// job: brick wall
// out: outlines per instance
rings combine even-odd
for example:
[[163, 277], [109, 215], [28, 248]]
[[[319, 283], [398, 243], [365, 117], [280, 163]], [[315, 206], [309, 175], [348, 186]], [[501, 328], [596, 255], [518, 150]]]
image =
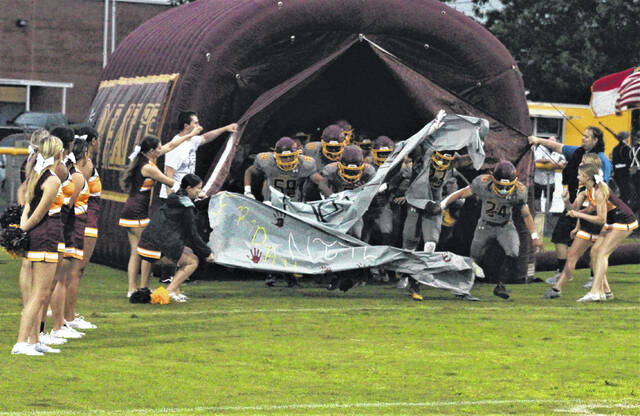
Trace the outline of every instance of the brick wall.
[[[99, 0], [22, 0], [2, 2], [0, 17], [0, 78], [41, 80], [55, 82], [72, 82], [75, 86], [67, 91], [67, 115], [70, 120], [78, 122], [85, 119], [101, 73], [103, 60], [104, 2]], [[116, 42], [118, 42], [146, 20], [167, 10], [167, 6], [118, 2], [116, 15], [117, 31]], [[61, 89], [35, 88], [32, 92], [32, 111], [60, 111]], [[17, 27], [16, 22], [20, 18], [28, 22], [26, 27]], [[111, 32], [109, 32], [109, 52], [111, 47]], [[111, 1], [108, 8], [111, 14]]]

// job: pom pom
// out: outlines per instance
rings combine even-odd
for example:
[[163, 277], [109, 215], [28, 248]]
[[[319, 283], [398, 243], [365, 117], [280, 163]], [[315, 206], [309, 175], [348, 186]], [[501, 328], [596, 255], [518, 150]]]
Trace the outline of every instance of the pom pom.
[[25, 257], [29, 247], [29, 234], [14, 225], [3, 230], [0, 234], [0, 244], [12, 257]]
[[148, 288], [140, 288], [133, 293], [129, 299], [130, 303], [150, 303], [151, 301], [151, 297], [152, 291]]
[[152, 292], [150, 296], [151, 302], [153, 304], [168, 304], [170, 303], [170, 299], [169, 294], [165, 288], [163, 287], [159, 287]]
[[23, 207], [19, 205], [11, 205], [6, 207], [3, 213], [0, 217], [0, 227], [4, 229], [9, 227], [11, 225], [20, 225], [20, 220], [22, 213]]

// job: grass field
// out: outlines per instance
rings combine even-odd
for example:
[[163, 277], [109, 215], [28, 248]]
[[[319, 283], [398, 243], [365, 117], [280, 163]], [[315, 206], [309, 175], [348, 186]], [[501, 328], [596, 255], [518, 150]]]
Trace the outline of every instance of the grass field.
[[298, 414], [303, 415], [350, 414], [640, 414], [640, 265], [611, 267], [608, 275], [617, 299], [601, 304], [580, 304], [575, 301], [585, 293], [586, 270], [579, 270], [560, 300], [541, 300], [547, 284], [510, 285], [512, 300], [504, 301], [491, 295], [492, 285], [478, 284], [473, 292], [482, 302], [460, 302], [447, 292], [424, 290], [425, 302], [412, 302], [405, 293], [388, 286], [365, 286], [343, 294], [319, 288], [268, 288], [260, 281], [201, 282], [184, 287], [191, 300], [185, 304], [155, 305], [131, 305], [126, 300], [126, 273], [91, 264], [82, 283], [79, 310], [98, 327], [80, 340], [69, 340], [61, 354], [41, 357], [12, 356], [9, 352], [15, 340], [21, 305], [17, 281], [19, 262], [0, 254], [0, 270], [0, 415], [61, 414]]

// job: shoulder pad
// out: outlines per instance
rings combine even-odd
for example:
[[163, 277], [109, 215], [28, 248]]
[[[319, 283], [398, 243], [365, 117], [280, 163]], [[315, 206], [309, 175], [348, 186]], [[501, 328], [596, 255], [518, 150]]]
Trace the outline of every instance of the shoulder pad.
[[491, 182], [491, 176], [486, 174], [480, 176], [480, 180], [483, 182]]
[[317, 142], [310, 142], [305, 145], [305, 150], [309, 150], [311, 151], [315, 150], [317, 146]]
[[268, 152], [263, 152], [259, 154], [258, 157], [261, 160], [265, 160], [269, 159], [270, 155], [270, 153]]
[[302, 155], [302, 158], [304, 162], [314, 162], [314, 159], [311, 157], [306, 155]]

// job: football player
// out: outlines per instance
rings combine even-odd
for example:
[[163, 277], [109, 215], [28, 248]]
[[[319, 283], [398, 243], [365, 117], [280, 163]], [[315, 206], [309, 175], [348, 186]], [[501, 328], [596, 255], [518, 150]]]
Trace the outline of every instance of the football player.
[[373, 143], [368, 133], [364, 132], [359, 132], [354, 140], [354, 144], [361, 148], [365, 162], [370, 163], [368, 164], [373, 164], [373, 160], [371, 151]]
[[[475, 178], [470, 185], [448, 196], [438, 205], [427, 207], [432, 213], [440, 212], [460, 198], [467, 198], [474, 194], [482, 203], [481, 216], [476, 227], [472, 241], [470, 255], [476, 263], [482, 264], [485, 250], [490, 242], [495, 241], [501, 246], [505, 253], [501, 270], [510, 271], [515, 271], [520, 244], [519, 236], [513, 221], [513, 210], [520, 210], [526, 226], [537, 249], [543, 249], [543, 243], [536, 231], [533, 219], [526, 201], [527, 197], [527, 189], [518, 179], [516, 168], [511, 162], [504, 160], [497, 164], [492, 174], [481, 175]], [[504, 285], [505, 276], [498, 276], [498, 283], [493, 292], [497, 296], [507, 300], [509, 296]]]
[[[342, 127], [333, 124], [326, 127], [322, 132], [320, 141], [307, 143], [304, 148], [304, 154], [312, 158], [315, 162], [317, 171], [321, 172], [323, 168], [329, 164], [339, 160], [346, 145]], [[304, 187], [303, 197], [307, 201], [320, 199], [320, 194], [316, 185], [308, 180]]]
[[[322, 180], [318, 187], [325, 196], [330, 196], [336, 193], [357, 188], [363, 185], [373, 178], [375, 174], [375, 169], [370, 165], [364, 162], [361, 149], [353, 144], [344, 148], [340, 160], [327, 165], [322, 171]], [[340, 287], [344, 292], [354, 285], [354, 281], [349, 277], [341, 273], [342, 278], [332, 275], [332, 280], [328, 287], [329, 291]], [[359, 239], [362, 237], [363, 221], [361, 217], [347, 233]]]
[[264, 200], [269, 202], [270, 198], [269, 186], [272, 186], [295, 201], [301, 201], [302, 186], [307, 179], [319, 183], [322, 179], [316, 168], [316, 164], [311, 157], [300, 154], [294, 140], [289, 137], [282, 137], [277, 141], [273, 152], [264, 152], [257, 155], [253, 164], [245, 172], [244, 176], [245, 196], [256, 199], [251, 191], [252, 185], [252, 176], [256, 173], [265, 178], [268, 185], [263, 191]]
[[[437, 204], [442, 200], [442, 192], [444, 184], [452, 175], [455, 151], [439, 151], [435, 150], [426, 156], [422, 148], [418, 147], [411, 154], [412, 163], [410, 184], [406, 192], [407, 212], [404, 224], [402, 237], [404, 249], [416, 250], [421, 239], [424, 241], [424, 251], [433, 252], [439, 239], [442, 221], [442, 216], [429, 214], [425, 209], [425, 204], [429, 202]], [[419, 283], [405, 275], [398, 281], [398, 288], [409, 288], [413, 299], [419, 301], [423, 300], [419, 290]], [[430, 187], [431, 197], [429, 198], [428, 187]], [[460, 297], [466, 299], [471, 297]]]
[[353, 137], [354, 131], [353, 127], [352, 126], [348, 121], [344, 119], [341, 119], [337, 121], [336, 120], [335, 124], [341, 127], [343, 131], [342, 133], [345, 139], [345, 146], [350, 144]]

